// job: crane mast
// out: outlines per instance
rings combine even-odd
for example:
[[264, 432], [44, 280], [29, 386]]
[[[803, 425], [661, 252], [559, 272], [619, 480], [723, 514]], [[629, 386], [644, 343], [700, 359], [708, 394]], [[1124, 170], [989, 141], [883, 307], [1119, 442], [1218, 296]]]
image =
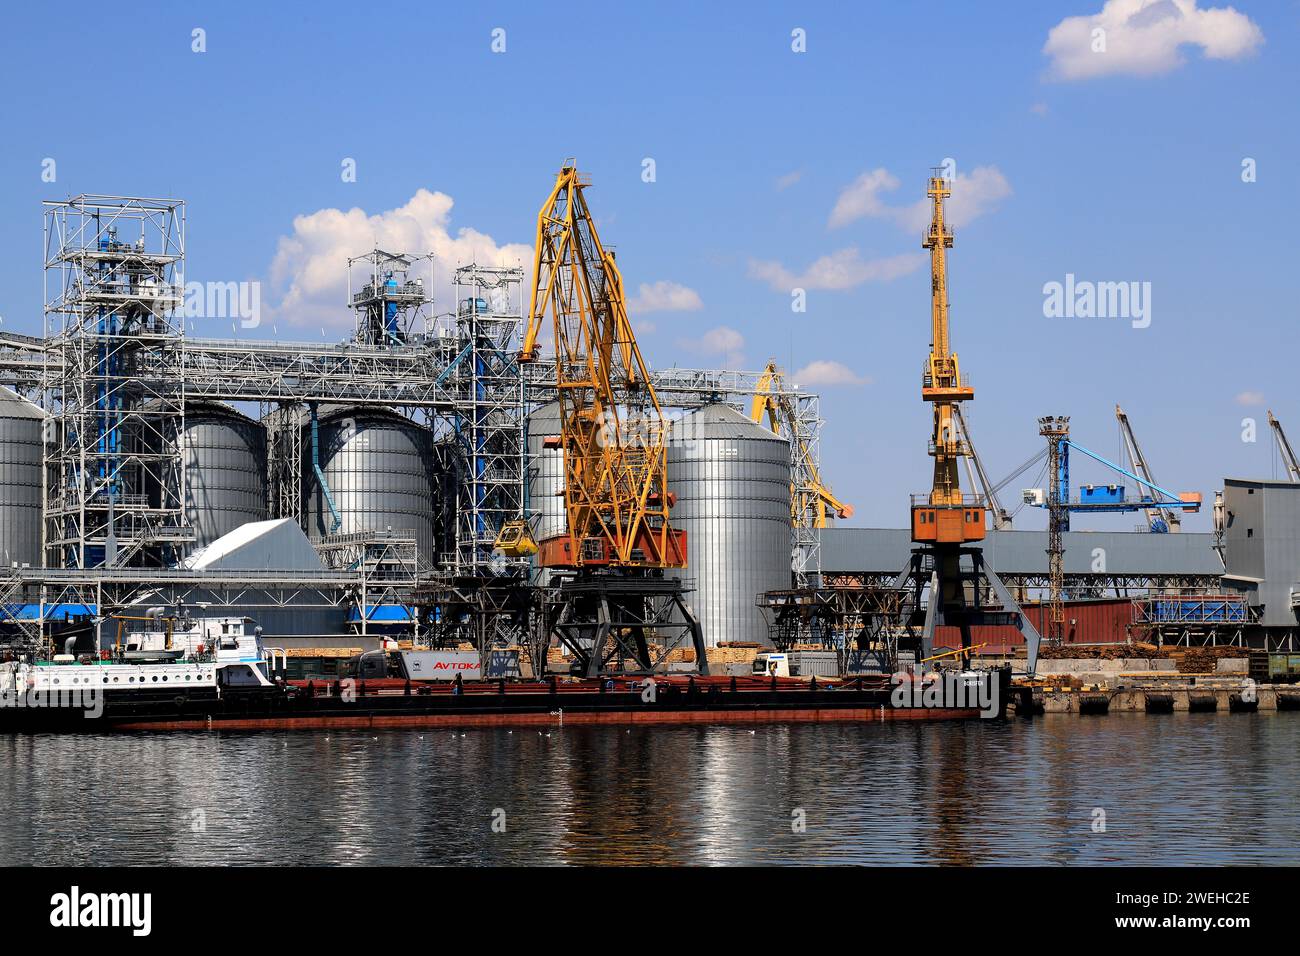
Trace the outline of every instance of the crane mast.
[[947, 181], [938, 175], [929, 178], [927, 193], [932, 202], [932, 220], [920, 244], [931, 252], [931, 347], [922, 375], [922, 399], [933, 404], [933, 430], [929, 451], [934, 460], [933, 483], [927, 501], [912, 505], [913, 541], [958, 543], [983, 539], [985, 533], [985, 508], [980, 502], [966, 503], [960, 487], [959, 461], [969, 453], [956, 422], [957, 403], [974, 399], [974, 389], [962, 381], [957, 355], [950, 350], [946, 250], [953, 246], [953, 233], [944, 220], [944, 201], [951, 193]]
[[686, 564], [685, 534], [670, 527], [669, 510], [673, 499], [666, 491], [666, 423], [628, 318], [622, 280], [613, 253], [603, 247], [583, 192], [590, 183], [571, 163], [565, 163], [538, 216], [534, 267], [535, 279], [521, 361], [536, 360], [539, 334], [549, 312], [552, 322], [565, 477], [566, 534], [540, 542], [540, 563], [552, 567], [612, 566], [678, 569]]

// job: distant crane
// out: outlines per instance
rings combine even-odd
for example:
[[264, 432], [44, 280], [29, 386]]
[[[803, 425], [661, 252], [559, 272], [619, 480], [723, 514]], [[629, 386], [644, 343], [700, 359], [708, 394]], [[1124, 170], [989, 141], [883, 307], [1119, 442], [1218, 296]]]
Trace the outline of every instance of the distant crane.
[[[1130, 465], [1134, 472], [1150, 486], [1158, 485], [1152, 474], [1135, 436], [1128, 418], [1118, 403], [1115, 410]], [[1150, 508], [1145, 511], [1149, 530], [1158, 533], [1179, 531], [1181, 527], [1179, 513], [1166, 509]]]
[[[1024, 489], [1023, 502], [1048, 510], [1049, 520], [1047, 555], [1049, 559], [1049, 617], [1048, 638], [1054, 644], [1061, 644], [1064, 632], [1064, 532], [1070, 531], [1070, 513], [1125, 513], [1141, 510], [1158, 515], [1174, 507], [1186, 512], [1199, 512], [1202, 496], [1197, 492], [1173, 493], [1157, 485], [1146, 476], [1135, 474], [1085, 448], [1070, 439], [1069, 416], [1045, 416], [1039, 419], [1040, 435], [1047, 439], [1049, 487], [1046, 493], [1041, 489]], [[1078, 499], [1071, 499], [1070, 454], [1072, 449], [1141, 485], [1137, 499], [1128, 499], [1124, 485], [1081, 485]], [[1162, 529], [1153, 526], [1152, 530], [1169, 530], [1167, 525]]]
[[1268, 422], [1272, 430], [1281, 456], [1290, 481], [1300, 481], [1300, 463], [1288, 440], [1280, 422], [1273, 415], [1269, 409], [1267, 415]]
[[850, 518], [854, 511], [853, 506], [838, 499], [820, 476], [818, 466], [794, 403], [786, 391], [783, 374], [773, 362], [769, 362], [759, 378], [751, 405], [751, 421], [760, 425], [766, 416], [771, 432], [786, 438], [790, 443], [793, 466], [792, 477], [792, 522], [795, 527], [827, 528], [830, 512], [837, 518]]

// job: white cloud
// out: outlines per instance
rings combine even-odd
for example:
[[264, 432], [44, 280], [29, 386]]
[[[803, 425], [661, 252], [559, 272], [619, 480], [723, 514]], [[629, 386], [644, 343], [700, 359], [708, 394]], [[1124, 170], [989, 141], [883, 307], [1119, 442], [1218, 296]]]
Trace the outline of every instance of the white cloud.
[[743, 352], [745, 345], [745, 338], [739, 331], [727, 326], [719, 326], [708, 330], [696, 338], [682, 338], [677, 340], [677, 346], [682, 349], [703, 356], [723, 358], [722, 364], [726, 367], [737, 368], [743, 367], [745, 363]]
[[776, 187], [778, 191], [782, 191], [798, 183], [803, 177], [803, 170], [796, 170], [779, 177], [776, 181]]
[[841, 363], [829, 360], [814, 360], [794, 373], [793, 379], [797, 384], [812, 386], [864, 385], [870, 383], [870, 378], [859, 375]]
[[661, 312], [670, 311], [694, 311], [702, 308], [703, 304], [696, 290], [666, 280], [662, 280], [652, 284], [640, 283], [637, 295], [628, 300], [627, 304], [629, 313]]
[[272, 311], [278, 321], [292, 325], [344, 329], [353, 328], [355, 316], [346, 306], [347, 258], [365, 254], [377, 246], [389, 252], [435, 255], [435, 312], [449, 311], [452, 306], [452, 273], [456, 267], [475, 261], [483, 265], [521, 265], [526, 271], [531, 269], [532, 247], [522, 243], [499, 244], [490, 236], [465, 226], [451, 232], [450, 216], [454, 201], [449, 195], [421, 188], [404, 206], [372, 215], [357, 207], [346, 211], [331, 207], [295, 217], [292, 235], [281, 237], [269, 272], [273, 294], [279, 297]]
[[882, 258], [864, 260], [856, 247], [848, 247], [817, 259], [800, 273], [793, 272], [778, 261], [751, 260], [748, 267], [750, 277], [766, 282], [776, 291], [788, 292], [794, 288], [834, 290], [845, 290], [869, 281], [889, 281], [919, 269], [928, 260], [924, 253], [908, 253]]
[[[890, 206], [881, 201], [879, 192], [898, 188], [898, 180], [882, 168], [864, 173], [841, 193], [830, 215], [829, 226], [834, 228], [864, 217], [890, 219], [902, 228], [912, 231], [925, 228], [930, 219], [931, 200], [923, 198], [905, 206]], [[951, 184], [952, 194], [946, 203], [945, 212], [947, 222], [956, 228], [964, 226], [994, 209], [1013, 192], [1006, 178], [996, 166], [978, 166], [969, 173], [958, 172]]]
[[1196, 0], [1107, 0], [1099, 13], [1066, 18], [1050, 30], [1042, 52], [1050, 58], [1049, 77], [1060, 80], [1079, 80], [1108, 75], [1152, 76], [1167, 73], [1184, 64], [1183, 46], [1197, 46], [1208, 59], [1234, 59], [1251, 54], [1265, 41], [1261, 30], [1249, 17], [1230, 7], [1198, 9]]
[[1042, 102], [1037, 102], [1030, 106], [1030, 112], [1037, 116], [1046, 116], [1049, 112], [1049, 108], [1047, 104]]
[[1235, 400], [1239, 405], [1248, 406], [1259, 406], [1265, 404], [1265, 397], [1262, 392], [1254, 391], [1244, 391], [1236, 395]]
[[863, 173], [840, 193], [827, 223], [830, 228], [837, 228], [864, 217], [875, 217], [891, 215], [892, 209], [881, 202], [878, 194], [882, 191], [890, 191], [899, 187], [899, 181], [882, 167]]

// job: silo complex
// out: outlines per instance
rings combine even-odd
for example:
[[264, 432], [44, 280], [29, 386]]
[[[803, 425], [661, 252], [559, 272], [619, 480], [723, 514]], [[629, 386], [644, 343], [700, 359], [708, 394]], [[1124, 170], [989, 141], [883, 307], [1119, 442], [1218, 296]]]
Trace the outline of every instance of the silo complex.
[[431, 431], [399, 414], [381, 409], [345, 408], [323, 412], [315, 425], [306, 423], [302, 440], [304, 519], [307, 535], [318, 540], [327, 535], [373, 531], [414, 532], [421, 562], [430, 565], [438, 561], [434, 493], [437, 478], [436, 458]]
[[44, 416], [41, 409], [8, 389], [0, 387], [0, 558], [7, 569], [15, 563], [41, 567], [42, 477], [42, 441]]
[[694, 582], [695, 590], [687, 596], [700, 620], [705, 641], [710, 646], [732, 641], [768, 642], [768, 623], [756, 601], [758, 593], [791, 586], [791, 478], [788, 442], [728, 406], [716, 403], [697, 410], [672, 423], [667, 458], [667, 489], [678, 497], [671, 518], [674, 527], [687, 531], [688, 568], [671, 573]]

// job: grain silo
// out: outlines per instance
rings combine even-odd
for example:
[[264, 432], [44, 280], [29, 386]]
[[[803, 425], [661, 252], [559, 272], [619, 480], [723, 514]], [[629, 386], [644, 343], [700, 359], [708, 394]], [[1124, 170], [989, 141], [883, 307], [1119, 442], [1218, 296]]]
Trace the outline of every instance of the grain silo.
[[192, 402], [186, 404], [184, 428], [181, 437], [181, 461], [185, 477], [184, 513], [195, 534], [194, 550], [201, 548], [244, 524], [266, 520], [268, 516], [266, 463], [267, 445], [265, 427], [225, 404], [214, 402]]
[[42, 475], [42, 441], [44, 416], [41, 409], [8, 389], [0, 387], [0, 556], [6, 568], [15, 563], [41, 567]]
[[343, 534], [370, 531], [414, 532], [422, 564], [438, 562], [434, 493], [437, 475], [433, 438], [430, 430], [395, 412], [378, 408], [337, 408], [322, 412], [315, 426], [308, 420], [302, 437], [304, 526], [310, 538], [318, 540], [331, 533]]
[[566, 531], [566, 515], [563, 495], [564, 481], [564, 462], [562, 448], [557, 444], [546, 448], [546, 440], [558, 438], [560, 431], [560, 407], [557, 400], [535, 409], [527, 418], [527, 508], [534, 534], [540, 540], [562, 534]]
[[699, 618], [707, 645], [730, 641], [769, 642], [768, 623], [756, 601], [758, 593], [791, 586], [791, 478], [788, 442], [726, 405], [714, 403], [686, 415], [672, 424], [667, 457], [667, 485], [677, 499], [671, 518], [673, 526], [687, 532], [688, 568], [672, 574], [694, 582], [695, 590], [686, 596]]

